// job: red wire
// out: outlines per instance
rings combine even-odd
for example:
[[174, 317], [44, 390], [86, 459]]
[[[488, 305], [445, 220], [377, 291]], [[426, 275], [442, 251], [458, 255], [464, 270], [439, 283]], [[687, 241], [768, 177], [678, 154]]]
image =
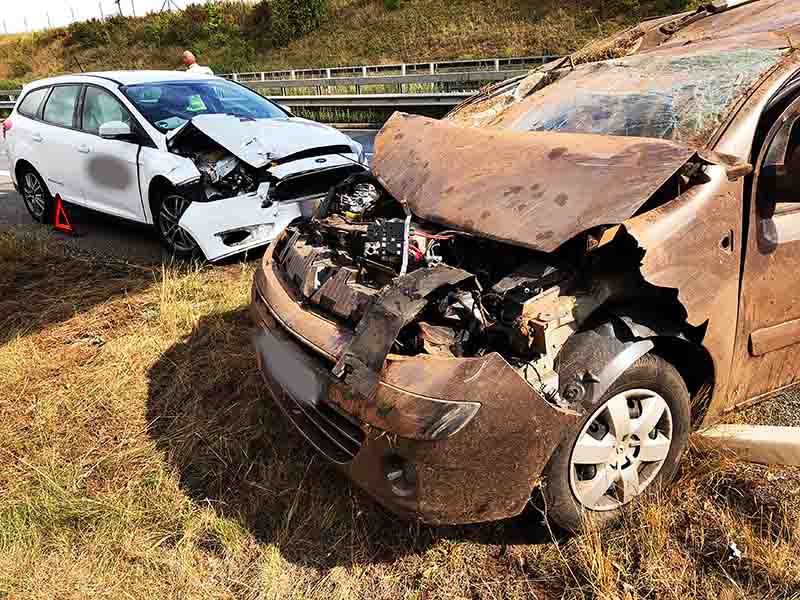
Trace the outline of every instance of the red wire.
[[408, 248], [410, 252], [410, 253], [414, 255], [417, 260], [421, 260], [425, 257], [421, 250], [419, 250], [416, 246], [412, 246], [410, 244]]
[[413, 235], [418, 235], [423, 238], [442, 241], [449, 240], [453, 239], [453, 236], [443, 236], [425, 233], [420, 231], [415, 230]]

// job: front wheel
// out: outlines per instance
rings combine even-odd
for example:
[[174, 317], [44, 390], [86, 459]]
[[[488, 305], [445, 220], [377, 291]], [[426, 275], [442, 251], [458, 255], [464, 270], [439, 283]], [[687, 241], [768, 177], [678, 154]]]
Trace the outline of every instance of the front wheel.
[[189, 233], [180, 226], [179, 222], [184, 213], [191, 203], [186, 197], [174, 190], [168, 190], [161, 198], [157, 205], [155, 223], [162, 245], [174, 256], [180, 259], [192, 259], [200, 256], [200, 249], [196, 242]]
[[40, 175], [32, 168], [26, 168], [21, 175], [20, 190], [26, 209], [34, 220], [40, 223], [47, 223], [51, 221], [53, 216], [52, 213], [53, 205], [51, 196], [48, 189]]
[[591, 523], [602, 526], [617, 518], [625, 505], [671, 481], [677, 470], [680, 458], [687, 445], [690, 426], [689, 394], [683, 379], [673, 366], [657, 355], [647, 354], [632, 365], [589, 412], [575, 434], [564, 440], [554, 453], [546, 470], [545, 498], [549, 516], [564, 529], [578, 532]]

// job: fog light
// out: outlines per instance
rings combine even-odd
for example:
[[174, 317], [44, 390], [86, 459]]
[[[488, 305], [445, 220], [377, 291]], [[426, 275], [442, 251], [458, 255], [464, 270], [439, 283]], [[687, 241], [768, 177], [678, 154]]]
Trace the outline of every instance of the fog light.
[[234, 247], [246, 243], [254, 237], [266, 237], [266, 234], [273, 228], [273, 224], [263, 224], [233, 229], [214, 234], [227, 246]]
[[414, 495], [416, 490], [416, 470], [413, 464], [398, 456], [394, 455], [385, 458], [384, 470], [385, 476], [391, 487], [393, 493], [398, 496], [403, 497], [409, 497]]

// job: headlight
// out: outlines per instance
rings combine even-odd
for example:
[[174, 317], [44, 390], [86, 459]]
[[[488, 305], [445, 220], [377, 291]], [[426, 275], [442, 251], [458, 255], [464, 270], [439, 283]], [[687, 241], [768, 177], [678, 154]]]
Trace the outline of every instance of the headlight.
[[354, 150], [358, 157], [358, 161], [362, 164], [367, 164], [366, 158], [366, 154], [363, 146], [360, 142], [353, 141], [352, 146]]

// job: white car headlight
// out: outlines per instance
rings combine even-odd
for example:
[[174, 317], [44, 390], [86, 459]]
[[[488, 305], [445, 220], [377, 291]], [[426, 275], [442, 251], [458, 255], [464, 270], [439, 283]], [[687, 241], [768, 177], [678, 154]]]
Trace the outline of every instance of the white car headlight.
[[360, 142], [353, 141], [352, 146], [354, 150], [358, 157], [358, 161], [362, 164], [367, 164], [366, 158], [366, 154], [363, 146]]

